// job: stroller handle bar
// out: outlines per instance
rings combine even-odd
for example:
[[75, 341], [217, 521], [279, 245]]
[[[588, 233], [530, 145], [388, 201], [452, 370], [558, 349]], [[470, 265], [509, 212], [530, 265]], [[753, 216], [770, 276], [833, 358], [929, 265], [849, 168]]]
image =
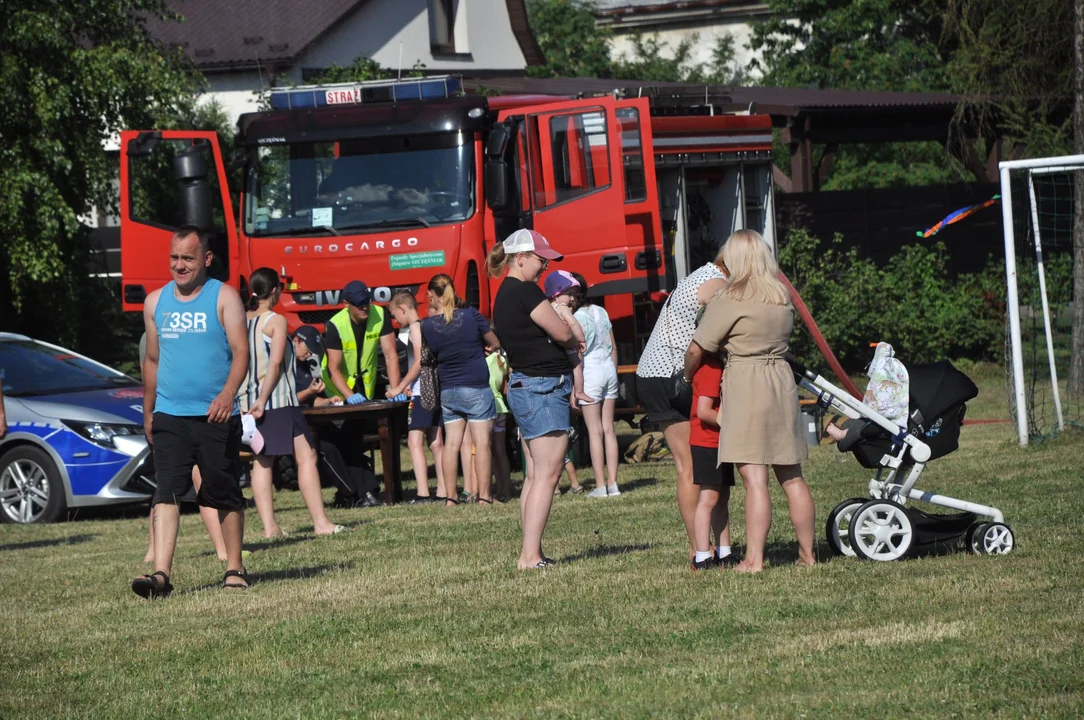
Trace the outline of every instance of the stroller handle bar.
[[[818, 404], [825, 408], [830, 407], [834, 410], [852, 419], [869, 419], [895, 438], [901, 436], [901, 428], [896, 424], [845, 391], [840, 389], [818, 374], [802, 365], [789, 351], [784, 357], [791, 366], [798, 384], [816, 397]], [[915, 462], [924, 463], [929, 460], [931, 453], [929, 446], [918, 438], [908, 433], [903, 433], [902, 441], [911, 447], [911, 457]]]

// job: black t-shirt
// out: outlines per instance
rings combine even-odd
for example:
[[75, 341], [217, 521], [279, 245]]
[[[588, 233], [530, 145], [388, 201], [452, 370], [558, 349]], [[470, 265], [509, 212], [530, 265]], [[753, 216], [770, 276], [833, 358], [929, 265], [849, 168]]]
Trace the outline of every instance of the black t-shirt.
[[553, 342], [547, 333], [530, 318], [531, 312], [541, 304], [549, 301], [537, 284], [522, 281], [512, 277], [507, 277], [502, 283], [495, 298], [493, 315], [494, 329], [507, 355], [512, 370], [534, 377], [558, 376], [571, 373], [572, 367], [566, 350]]
[[[326, 326], [326, 331], [324, 337], [324, 349], [334, 349], [341, 352], [343, 348], [337, 327], [329, 321]], [[357, 324], [351, 320], [351, 325], [353, 329], [359, 359], [360, 359], [364, 342], [365, 330], [367, 323]], [[383, 313], [383, 322], [380, 333], [380, 338], [393, 334], [394, 330], [392, 326], [390, 313], [385, 309]], [[378, 354], [378, 358], [382, 358], [382, 354]]]

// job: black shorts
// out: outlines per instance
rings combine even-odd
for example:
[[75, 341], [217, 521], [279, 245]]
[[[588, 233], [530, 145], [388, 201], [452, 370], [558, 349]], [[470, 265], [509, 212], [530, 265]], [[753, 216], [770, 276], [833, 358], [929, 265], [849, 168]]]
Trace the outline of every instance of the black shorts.
[[690, 447], [693, 469], [694, 484], [702, 486], [731, 487], [735, 485], [734, 467], [732, 463], [723, 463], [717, 466], [718, 449], [713, 447], [703, 447], [694, 445]]
[[239, 416], [233, 416], [225, 423], [211, 423], [204, 416], [184, 417], [154, 412], [152, 425], [154, 461], [156, 470], [157, 488], [152, 503], [180, 504], [183, 497], [192, 487], [192, 467], [199, 466], [202, 482], [196, 499], [199, 505], [227, 511], [243, 510], [244, 502], [236, 472], [241, 440], [241, 425]]
[[684, 413], [680, 412], [673, 407], [673, 380], [669, 378], [647, 378], [636, 376], [636, 383], [637, 395], [640, 403], [647, 411], [648, 420], [653, 423], [689, 421], [691, 406]]
[[438, 428], [442, 426], [441, 409], [438, 401], [437, 406], [432, 410], [426, 410], [422, 405], [421, 396], [413, 396], [409, 409], [408, 431], [413, 430], [426, 430], [432, 428]]
[[294, 439], [299, 436], [304, 436], [310, 447], [314, 447], [314, 442], [305, 417], [299, 407], [294, 406], [267, 410], [257, 422], [257, 427], [265, 443], [258, 454], [271, 456], [284, 455], [294, 455]]

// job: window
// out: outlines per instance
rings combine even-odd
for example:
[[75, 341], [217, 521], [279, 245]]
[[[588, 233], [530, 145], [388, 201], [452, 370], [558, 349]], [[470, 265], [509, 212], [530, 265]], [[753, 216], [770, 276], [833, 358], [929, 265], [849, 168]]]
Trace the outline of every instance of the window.
[[625, 203], [640, 202], [647, 199], [647, 193], [642, 146], [639, 113], [636, 108], [621, 108], [616, 111], [616, 115], [620, 124], [625, 188]]
[[455, 25], [457, 0], [428, 0], [430, 38], [431, 50], [436, 53], [455, 53]]
[[0, 343], [0, 368], [3, 368], [2, 379], [4, 393], [13, 397], [41, 395], [138, 386], [136, 381], [116, 371], [90, 362], [85, 358], [32, 341], [9, 341]]
[[459, 222], [471, 216], [474, 206], [473, 186], [474, 150], [471, 138], [459, 132], [429, 135], [409, 135], [393, 139], [381, 137], [327, 142], [304, 142], [260, 146], [248, 170], [244, 228], [249, 236], [325, 235], [332, 231], [345, 232], [397, 226], [426, 226]]
[[[171, 229], [187, 224], [197, 225], [216, 233], [225, 233], [224, 215], [215, 160], [210, 145], [204, 141], [180, 140], [161, 140], [151, 146], [151, 150], [145, 154], [129, 155], [129, 213], [133, 221]], [[199, 177], [178, 177], [176, 159], [182, 155], [202, 158], [202, 169], [194, 162], [185, 166], [191, 170], [204, 169], [206, 174]], [[206, 190], [200, 190], [200, 184], [205, 184]]]
[[[587, 112], [546, 116], [542, 121], [548, 126], [548, 149], [543, 147], [539, 157], [546, 157], [549, 162], [533, 168], [535, 205], [538, 209], [568, 201], [607, 187], [611, 184], [610, 163], [605, 112], [599, 110]], [[539, 132], [537, 119], [532, 117], [531, 128], [535, 133]]]

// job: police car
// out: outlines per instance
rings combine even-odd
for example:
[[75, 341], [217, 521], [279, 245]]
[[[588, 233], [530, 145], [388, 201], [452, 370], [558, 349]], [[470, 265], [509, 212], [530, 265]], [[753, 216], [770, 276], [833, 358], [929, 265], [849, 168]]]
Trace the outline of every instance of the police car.
[[0, 333], [0, 370], [8, 432], [0, 442], [0, 521], [12, 523], [43, 523], [63, 519], [71, 508], [148, 502], [154, 490], [154, 471], [142, 423], [143, 386], [137, 381], [105, 365], [61, 347], [16, 334]]

